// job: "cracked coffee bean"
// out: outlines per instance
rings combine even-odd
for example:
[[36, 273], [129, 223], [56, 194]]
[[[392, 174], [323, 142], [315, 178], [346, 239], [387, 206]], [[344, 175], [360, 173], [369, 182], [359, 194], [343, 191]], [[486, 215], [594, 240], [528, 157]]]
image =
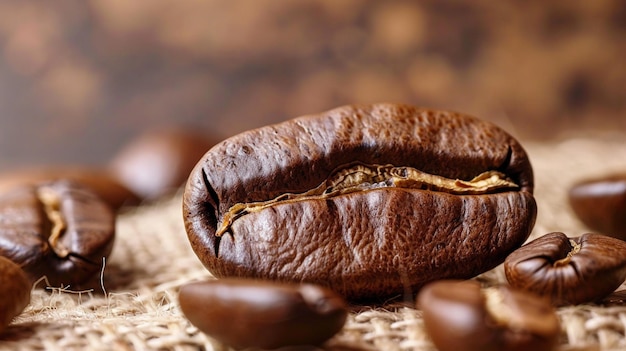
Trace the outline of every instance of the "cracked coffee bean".
[[287, 346], [320, 345], [341, 330], [347, 318], [347, 308], [343, 299], [335, 293], [325, 288], [309, 284], [282, 284], [264, 281], [237, 279], [221, 279], [186, 284], [181, 289], [179, 297], [181, 309], [190, 322], [203, 332], [221, 342], [236, 348], [258, 347], [264, 349], [274, 349]]
[[191, 174], [185, 190], [183, 206], [185, 226], [194, 251], [209, 270], [217, 277], [237, 276], [282, 281], [309, 282], [327, 286], [350, 300], [379, 300], [414, 291], [429, 281], [447, 278], [469, 278], [495, 267], [526, 240], [534, 224], [536, 213], [531, 165], [521, 145], [507, 133], [494, 125], [466, 115], [392, 104], [341, 107], [318, 115], [307, 116], [242, 133], [217, 144], [200, 161]]
[[148, 200], [154, 200], [166, 195], [180, 188], [185, 182], [191, 171], [200, 158], [215, 144], [216, 138], [197, 134], [190, 131], [175, 129], [160, 129], [147, 132], [134, 139], [119, 152], [111, 162], [109, 169], [114, 176], [122, 183], [143, 199]]
[[529, 350], [540, 351], [547, 351], [555, 349], [560, 331], [557, 315], [549, 300], [524, 291], [518, 291], [506, 286], [481, 289], [480, 283], [473, 281], [439, 281], [428, 284], [420, 291], [417, 301], [418, 308], [422, 310], [425, 330], [439, 351], [525, 351]]
[[592, 230], [610, 236], [626, 241], [626, 173], [623, 174], [616, 174], [603, 177], [585, 180], [573, 185], [570, 189], [568, 195], [570, 205], [574, 212], [581, 221]]
[[52, 286], [80, 284], [101, 270], [103, 258], [108, 256], [112, 248], [115, 230], [115, 217], [109, 206], [90, 190], [76, 183], [60, 181], [32, 186], [19, 187], [0, 196], [0, 255], [10, 258], [24, 269], [33, 282], [45, 275]]
[[244, 133], [219, 144], [206, 155], [190, 178], [185, 196], [186, 226], [194, 249], [210, 270], [218, 276], [241, 275], [270, 279], [311, 281], [328, 284], [352, 299], [400, 293], [406, 285], [416, 287], [430, 280], [446, 277], [468, 277], [482, 272], [502, 262], [507, 254], [522, 243], [534, 223], [535, 205], [532, 195], [532, 172], [527, 157], [518, 143], [497, 127], [470, 117], [453, 113], [429, 111], [394, 105], [376, 105], [363, 107], [348, 107]]
[[554, 305], [558, 306], [579, 304], [589, 302], [599, 301], [617, 289], [626, 279], [626, 242], [600, 234], [588, 233], [579, 237], [569, 238], [564, 233], [554, 232], [545, 235], [534, 240], [515, 251], [505, 260], [504, 267], [507, 279], [511, 286], [551, 298]]
[[0, 256], [0, 333], [10, 324], [12, 320], [24, 310], [30, 301], [31, 285], [24, 271], [15, 263], [6, 257]]

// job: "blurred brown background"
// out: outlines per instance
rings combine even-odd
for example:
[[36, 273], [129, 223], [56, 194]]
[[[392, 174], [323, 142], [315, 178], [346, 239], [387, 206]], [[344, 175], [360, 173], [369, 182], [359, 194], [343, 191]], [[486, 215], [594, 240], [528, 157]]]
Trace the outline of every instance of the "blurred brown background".
[[166, 125], [184, 125], [222, 137], [303, 114], [314, 113], [349, 103], [402, 102], [469, 113], [497, 123], [521, 139], [545, 139], [589, 131], [626, 131], [626, 2], [618, 0], [582, 1], [446, 1], [284, 0], [226, 1], [102, 0], [14, 1], [0, 0], [0, 170], [31, 163], [99, 163], [108, 160], [129, 138], [146, 129]]

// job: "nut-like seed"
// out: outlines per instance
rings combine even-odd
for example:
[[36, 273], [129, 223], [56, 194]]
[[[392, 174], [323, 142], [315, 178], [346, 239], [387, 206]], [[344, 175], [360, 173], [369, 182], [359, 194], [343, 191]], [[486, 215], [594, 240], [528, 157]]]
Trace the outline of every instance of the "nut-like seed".
[[551, 350], [555, 347], [559, 333], [559, 321], [548, 299], [542, 298], [531, 293], [514, 290], [506, 286], [481, 289], [480, 284], [474, 281], [438, 281], [427, 285], [419, 292], [417, 304], [423, 313], [424, 325], [429, 336], [440, 351], [520, 351], [524, 350], [545, 351]]
[[183, 199], [185, 228], [194, 251], [215, 277], [241, 277], [279, 281], [308, 282], [326, 286], [352, 301], [385, 300], [419, 288], [432, 280], [471, 278], [502, 263], [508, 254], [525, 242], [534, 224], [537, 207], [533, 195], [533, 174], [529, 159], [519, 142], [500, 128], [470, 116], [446, 111], [434, 111], [405, 105], [375, 104], [346, 106], [316, 115], [305, 116], [242, 133], [220, 142], [205, 154], [190, 175]]
[[202, 155], [210, 149], [216, 142], [217, 138], [180, 129], [158, 129], [148, 131], [134, 139], [120, 151], [111, 162], [109, 168], [111, 172], [122, 183], [143, 199], [148, 200], [153, 200], [165, 195], [177, 189], [184, 184], [189, 174]]
[[568, 194], [570, 204], [574, 212], [582, 222], [594, 231], [626, 241], [626, 173], [622, 174], [618, 174], [608, 175], [604, 177], [584, 180], [572, 186]]
[[598, 301], [608, 295], [621, 285], [626, 278], [626, 242], [605, 235], [589, 233], [576, 238], [568, 238], [564, 233], [556, 232], [547, 234], [534, 240], [513, 252], [505, 261], [504, 266], [506, 277], [510, 284], [516, 288], [531, 291], [537, 294], [548, 296], [556, 306]]
[[325, 288], [308, 284], [282, 284], [264, 281], [236, 279], [222, 279], [192, 283], [182, 287], [179, 296], [180, 306], [186, 317], [203, 332], [219, 341], [236, 348], [257, 347], [265, 349], [272, 349], [285, 346], [306, 345], [318, 345], [330, 338], [342, 328], [348, 315], [344, 300], [333, 292]]
[[111, 252], [115, 236], [115, 215], [109, 206], [88, 188], [73, 182], [57, 181], [57, 182], [21, 187], [0, 195], [0, 254], [11, 259], [22, 267], [33, 282], [44, 276], [52, 286], [69, 285], [73, 287], [86, 281], [99, 271], [103, 260]]
[[0, 256], [0, 333], [9, 325], [13, 318], [20, 314], [29, 303], [30, 301], [31, 285], [24, 271], [16, 264], [7, 258]]

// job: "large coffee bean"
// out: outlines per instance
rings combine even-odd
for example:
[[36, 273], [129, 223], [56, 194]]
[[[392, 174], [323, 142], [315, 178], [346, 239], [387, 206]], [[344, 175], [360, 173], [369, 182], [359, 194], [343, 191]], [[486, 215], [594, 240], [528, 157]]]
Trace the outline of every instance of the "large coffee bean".
[[13, 318], [20, 314], [30, 302], [31, 285], [24, 271], [16, 264], [7, 258], [0, 256], [0, 333], [9, 325]]
[[52, 286], [79, 284], [101, 270], [103, 257], [109, 256], [113, 244], [115, 229], [114, 214], [108, 205], [87, 188], [71, 182], [58, 181], [34, 186], [21, 187], [0, 196], [0, 255], [7, 257], [21, 266], [33, 281], [45, 275]]
[[506, 259], [504, 265], [506, 277], [510, 284], [514, 287], [550, 297], [554, 305], [566, 305], [597, 301], [607, 296], [620, 286], [626, 279], [626, 242], [603, 235], [590, 233], [574, 238], [569, 238], [564, 233], [556, 232], [547, 234], [534, 240], [515, 251]]
[[506, 286], [481, 289], [480, 284], [474, 281], [438, 281], [425, 286], [418, 295], [418, 307], [422, 310], [425, 329], [439, 351], [547, 351], [555, 349], [560, 331], [558, 318], [548, 299], [543, 298], [527, 292], [518, 291]]
[[621, 174], [615, 174], [602, 177], [584, 180], [573, 185], [570, 189], [568, 195], [569, 202], [574, 212], [583, 223], [593, 230], [619, 239], [626, 240], [626, 173]]
[[110, 205], [114, 209], [118, 209], [124, 206], [135, 205], [140, 202], [139, 197], [104, 169], [95, 168], [83, 166], [68, 165], [64, 166], [44, 166], [18, 169], [0, 174], [0, 194], [9, 191], [15, 187], [27, 185], [34, 186], [43, 183], [64, 180], [68, 180], [79, 183], [89, 188]]
[[179, 299], [181, 308], [186, 317], [203, 332], [220, 341], [236, 348], [256, 347], [264, 349], [273, 349], [286, 346], [307, 345], [318, 345], [329, 339], [343, 327], [347, 317], [347, 309], [344, 300], [333, 292], [322, 287], [308, 284], [280, 284], [263, 281], [228, 279], [221, 279], [187, 284], [181, 288]]
[[531, 165], [521, 145], [504, 131], [489, 123], [458, 113], [426, 110], [402, 105], [379, 104], [364, 106], [347, 106], [318, 115], [308, 116], [246, 132], [219, 143], [204, 156], [191, 174], [185, 190], [183, 208], [186, 229], [193, 248], [208, 269], [217, 277], [240, 276], [284, 281], [309, 282], [325, 285], [352, 300], [390, 297], [418, 287], [429, 281], [446, 278], [468, 278], [495, 267], [526, 240], [534, 224], [536, 213]]
[[191, 171], [200, 158], [216, 143], [217, 138], [179, 129], [158, 129], [148, 131], [140, 135], [123, 148], [112, 160], [109, 168], [112, 174], [122, 183], [143, 199], [153, 200], [179, 189], [186, 181]]

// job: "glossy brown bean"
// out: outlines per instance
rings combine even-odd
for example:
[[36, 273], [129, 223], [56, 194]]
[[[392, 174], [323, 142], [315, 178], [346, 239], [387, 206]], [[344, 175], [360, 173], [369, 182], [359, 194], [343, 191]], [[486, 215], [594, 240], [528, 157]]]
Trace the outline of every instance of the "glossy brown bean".
[[272, 349], [286, 346], [307, 345], [319, 345], [329, 339], [341, 329], [347, 318], [347, 309], [343, 299], [330, 290], [318, 286], [307, 284], [298, 285], [249, 280], [222, 279], [191, 283], [181, 288], [179, 299], [182, 311], [189, 320], [202, 331], [217, 340], [236, 348], [256, 347], [266, 349]]
[[512, 286], [549, 297], [555, 305], [569, 305], [597, 301], [608, 295], [621, 285], [626, 278], [626, 242], [621, 240], [599, 234], [590, 233], [584, 234], [580, 237], [570, 238], [563, 233], [555, 232], [540, 237], [525, 245], [512, 253], [505, 261], [504, 266], [507, 279]]
[[422, 310], [425, 329], [439, 351], [547, 351], [555, 349], [559, 334], [559, 322], [555, 311], [550, 304], [549, 300], [527, 292], [515, 290], [505, 286], [482, 289], [477, 281], [438, 281], [427, 285], [420, 291], [417, 302], [418, 308]]
[[626, 240], [626, 173], [621, 174], [613, 174], [581, 181], [573, 185], [570, 189], [568, 195], [569, 202], [574, 212], [581, 221], [592, 230], [597, 232], [623, 240]]
[[102, 266], [102, 259], [110, 254], [115, 236], [115, 216], [110, 207], [88, 188], [73, 182], [58, 181], [34, 186], [19, 187], [0, 195], [0, 255], [10, 258], [24, 269], [32, 281], [45, 276], [52, 286], [71, 285], [82, 283], [100, 270]]
[[494, 125], [466, 115], [391, 104], [347, 106], [316, 115], [307, 116], [242, 133], [219, 143], [204, 156], [191, 174], [185, 190], [183, 208], [186, 229], [194, 251], [213, 274], [219, 277], [239, 276], [284, 281], [306, 281], [328, 286], [350, 300], [383, 299], [416, 289], [430, 281], [445, 278], [469, 278], [496, 266], [513, 250], [523, 244], [534, 224], [536, 207], [533, 195], [533, 175], [529, 160], [521, 145], [507, 133]]
[[166, 195], [180, 188], [186, 181], [191, 171], [200, 158], [219, 140], [215, 137], [177, 128], [169, 129], [154, 129], [141, 134], [124, 146], [112, 160], [109, 166], [110, 172], [123, 184], [144, 200], [154, 200]]
[[31, 285], [25, 273], [17, 264], [5, 257], [0, 256], [0, 334], [9, 325], [13, 318], [20, 314], [30, 302]]

